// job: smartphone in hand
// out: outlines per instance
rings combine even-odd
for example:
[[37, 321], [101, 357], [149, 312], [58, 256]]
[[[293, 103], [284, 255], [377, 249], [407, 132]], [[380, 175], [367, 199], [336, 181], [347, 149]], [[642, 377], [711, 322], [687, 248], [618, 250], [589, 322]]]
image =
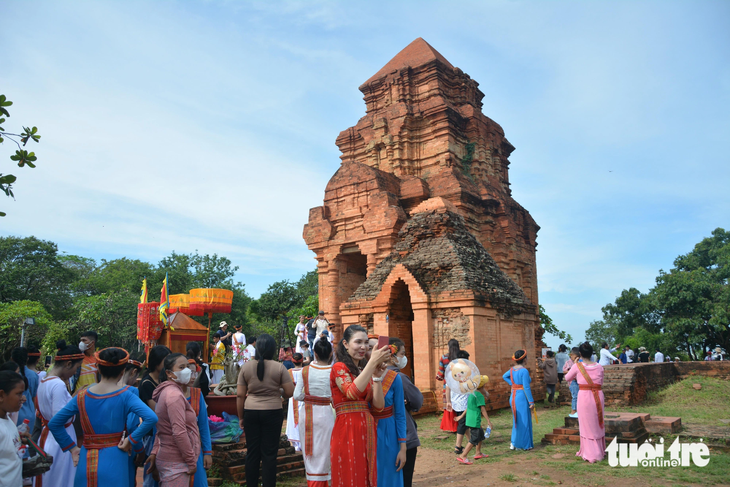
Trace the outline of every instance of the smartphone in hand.
[[377, 349], [381, 349], [389, 344], [389, 337], [387, 336], [379, 336], [377, 345]]

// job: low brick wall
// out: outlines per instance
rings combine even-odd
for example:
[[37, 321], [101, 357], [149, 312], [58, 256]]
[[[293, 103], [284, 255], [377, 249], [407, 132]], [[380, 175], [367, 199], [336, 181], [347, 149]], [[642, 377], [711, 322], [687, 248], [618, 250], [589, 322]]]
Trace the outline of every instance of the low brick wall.
[[621, 365], [613, 365], [604, 367], [604, 380], [603, 389], [606, 407], [613, 405], [623, 406], [640, 404], [645, 401], [648, 393], [665, 387], [679, 380], [693, 376], [699, 376], [714, 377], [730, 381], [730, 360], [722, 362], [683, 362], [661, 363], [641, 363]]

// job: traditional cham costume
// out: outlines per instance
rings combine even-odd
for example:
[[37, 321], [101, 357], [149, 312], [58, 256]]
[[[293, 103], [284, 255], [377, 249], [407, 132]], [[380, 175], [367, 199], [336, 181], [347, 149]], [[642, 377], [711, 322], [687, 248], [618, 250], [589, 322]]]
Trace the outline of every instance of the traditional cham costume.
[[238, 331], [232, 335], [232, 343], [233, 361], [237, 363], [239, 367], [243, 366], [244, 360], [244, 351], [246, 347], [246, 341], [245, 336], [242, 332]]
[[524, 368], [516, 369], [512, 368], [503, 375], [503, 378], [511, 387], [510, 403], [513, 414], [513, 425], [511, 438], [511, 442], [514, 448], [527, 450], [534, 448], [531, 411], [529, 406], [534, 405], [534, 401], [530, 387], [531, 379], [528, 369]]
[[377, 473], [376, 446], [377, 434], [373, 417], [367, 404], [372, 398], [372, 380], [362, 392], [358, 389], [346, 364], [339, 362], [333, 365], [330, 376], [330, 385], [336, 418], [332, 434], [330, 451], [332, 466], [332, 487], [377, 487]]
[[580, 448], [576, 455], [591, 463], [602, 460], [605, 455], [605, 430], [603, 413], [604, 403], [604, 395], [602, 389], [604, 371], [602, 366], [598, 364], [587, 365], [582, 362], [577, 362], [566, 375], [567, 381], [577, 380], [579, 388], [577, 406], [580, 436]]
[[292, 398], [299, 402], [298, 429], [304, 458], [308, 487], [328, 487], [328, 482], [331, 478], [330, 447], [335, 419], [331, 404], [332, 396], [330, 385], [331, 365], [311, 364], [301, 370], [301, 378], [297, 381], [294, 394]]
[[[76, 468], [73, 464], [72, 454], [63, 451], [48, 428], [49, 421], [70, 402], [72, 398], [68, 391], [66, 384], [63, 380], [56, 376], [52, 376], [41, 379], [37, 397], [37, 410], [41, 420], [42, 428], [38, 443], [41, 448], [49, 455], [53, 457], [53, 462], [49, 471], [35, 478], [35, 487], [64, 487], [73, 485]], [[76, 435], [73, 425], [73, 417], [64, 425], [66, 433], [72, 441], [76, 442]]]
[[223, 377], [225, 354], [225, 346], [222, 341], [219, 341], [215, 346], [212, 352], [211, 365], [210, 364], [211, 374], [211, 383], [218, 384]]
[[[288, 439], [293, 445], [297, 451], [301, 451], [300, 440], [300, 436], [298, 424], [299, 422], [299, 406], [298, 401], [291, 397], [288, 402], [287, 421], [285, 433]], [[288, 372], [295, 386], [301, 380], [302, 368], [295, 368], [293, 369], [289, 369]]]
[[135, 453], [143, 452], [142, 437], [148, 433], [157, 421], [156, 415], [127, 386], [120, 390], [105, 394], [95, 394], [87, 389], [83, 390], [55, 415], [47, 426], [64, 452], [76, 446], [76, 442], [67, 433], [66, 426], [73, 416], [79, 415], [84, 433], [83, 443], [73, 485], [77, 487], [127, 487], [129, 483], [129, 469], [127, 461], [128, 454], [117, 447], [123, 436], [129, 412], [134, 412], [144, 421], [129, 437]]
[[403, 487], [403, 470], [397, 471], [396, 462], [401, 443], [406, 443], [406, 418], [403, 387], [402, 380], [397, 372], [389, 369], [383, 377], [382, 384], [384, 396], [384, 407], [382, 411], [373, 410], [372, 415], [376, 419], [377, 429], [377, 469], [378, 487]]

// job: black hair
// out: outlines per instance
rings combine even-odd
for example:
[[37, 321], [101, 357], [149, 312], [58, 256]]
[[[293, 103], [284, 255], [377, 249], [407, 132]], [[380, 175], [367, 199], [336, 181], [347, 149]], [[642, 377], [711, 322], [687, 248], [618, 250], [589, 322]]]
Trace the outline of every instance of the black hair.
[[464, 350], [459, 350], [457, 353], [457, 359], [464, 359], [468, 360], [470, 357], [470, 355], [468, 351]]
[[449, 361], [452, 361], [458, 358], [459, 358], [458, 354], [460, 350], [460, 345], [457, 339], [450, 339], [448, 343], [448, 355]]
[[[65, 340], [59, 340], [56, 344], [57, 350], [57, 355], [79, 355], [82, 353], [78, 347], [74, 345], [67, 346]], [[84, 359], [82, 358], [72, 360], [62, 360], [54, 359], [54, 363], [59, 365], [65, 362], [70, 362], [73, 364], [80, 362]]]
[[554, 356], [554, 352], [550, 350], [546, 352], [546, 354], [548, 358], [552, 358]]
[[304, 340], [301, 340], [299, 343], [300, 347], [309, 346], [308, 342]]
[[301, 364], [303, 361], [303, 355], [300, 353], [294, 353], [292, 356], [292, 362], [296, 364]]
[[[130, 360], [134, 360], [138, 362], [143, 363], [145, 359], [144, 354], [145, 353], [137, 353], [135, 354], [130, 354]], [[125, 367], [125, 372], [135, 369], [139, 371], [141, 369], [141, 365], [137, 365], [130, 362], [128, 362]]]
[[251, 344], [256, 343], [257, 339], [257, 337], [255, 336], [251, 336], [248, 341], [250, 345]]
[[0, 367], [0, 371], [10, 371], [15, 372], [19, 370], [20, 369], [19, 365], [15, 362], [11, 360], [11, 361], [4, 362]]
[[567, 350], [567, 348], [565, 344], [561, 344], [559, 347], [559, 352], [566, 352]]
[[150, 349], [149, 354], [147, 360], [147, 368], [149, 372], [154, 372], [157, 368], [171, 352], [169, 348], [161, 345], [158, 345]]
[[85, 332], [80, 335], [83, 339], [83, 337], [94, 339], [93, 340], [95, 343], [98, 342], [98, 334], [95, 332], [90, 330]]
[[[2, 369], [0, 367], [0, 390], [1, 390], [8, 394], [16, 387], [18, 383], [25, 383], [24, 379], [21, 375], [14, 371]], [[26, 386], [27, 389], [27, 383]]]
[[516, 363], [522, 365], [525, 360], [527, 356], [525, 351], [523, 350], [519, 350], [514, 353], [515, 361]]
[[[99, 352], [99, 358], [104, 361], [109, 363], [116, 364], [127, 356], [127, 352], [120, 348], [109, 347]], [[122, 364], [110, 366], [102, 365], [98, 362], [97, 366], [100, 373], [103, 378], [118, 378], [124, 371], [126, 364]]]
[[586, 341], [579, 346], [579, 352], [582, 358], [590, 359], [594, 352], [593, 348], [590, 343]]
[[[357, 377], [359, 375], [360, 371], [345, 347], [344, 342], [349, 342], [354, 334], [361, 332], [367, 336], [367, 330], [359, 325], [351, 325], [346, 328], [343, 334], [343, 339], [339, 341], [335, 350], [336, 360], [345, 364], [353, 377]], [[318, 343], [322, 341], [323, 340], [319, 340]]]
[[[12, 372], [17, 373], [16, 371], [21, 370], [20, 365], [13, 361], [7, 361], [0, 367], [0, 371], [8, 371]], [[28, 382], [27, 378], [25, 374], [19, 373], [25, 385], [26, 391], [28, 388]]]
[[405, 348], [405, 343], [400, 338], [396, 337], [390, 337], [389, 340], [389, 345], [395, 345], [398, 347], [398, 351], [399, 351], [401, 347]]
[[11, 355], [11, 360], [17, 363], [20, 369], [20, 374], [25, 377], [25, 370], [28, 359], [28, 352], [26, 348], [22, 347], [17, 347], [12, 350]]
[[571, 352], [572, 354], [580, 356], [580, 352], [579, 347], [572, 347]]
[[185, 358], [185, 355], [178, 353], [169, 353], [164, 359], [163, 363], [163, 367], [160, 373], [159, 382], [160, 384], [166, 381], [167, 377], [166, 373], [168, 370], [171, 371], [174, 364], [180, 357]]
[[256, 348], [255, 358], [257, 361], [257, 376], [259, 381], [263, 381], [265, 368], [265, 360], [273, 360], [276, 349], [276, 343], [273, 337], [267, 334], [262, 334], [258, 339], [258, 344]]
[[202, 365], [203, 362], [201, 356], [202, 353], [200, 345], [198, 342], [188, 342], [186, 345], [186, 354], [187, 358], [195, 360], [198, 365]]
[[601, 348], [606, 348], [608, 347], [608, 343], [604, 341], [603, 343], [602, 341]]
[[328, 340], [318, 340], [314, 345], [314, 352], [317, 358], [328, 363], [331, 361], [332, 351], [332, 346]]
[[[39, 349], [34, 345], [28, 345], [27, 349], [28, 353], [27, 365], [36, 365], [40, 358]], [[37, 355], [29, 355], [31, 354], [39, 354]]]

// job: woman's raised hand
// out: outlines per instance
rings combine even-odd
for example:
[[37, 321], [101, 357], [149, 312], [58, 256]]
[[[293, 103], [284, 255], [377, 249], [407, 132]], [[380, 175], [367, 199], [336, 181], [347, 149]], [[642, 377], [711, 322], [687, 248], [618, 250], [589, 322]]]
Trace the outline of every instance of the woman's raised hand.
[[386, 346], [380, 349], [375, 349], [372, 351], [370, 361], [377, 365], [381, 364], [385, 362], [390, 358], [391, 354], [391, 350], [389, 346]]

